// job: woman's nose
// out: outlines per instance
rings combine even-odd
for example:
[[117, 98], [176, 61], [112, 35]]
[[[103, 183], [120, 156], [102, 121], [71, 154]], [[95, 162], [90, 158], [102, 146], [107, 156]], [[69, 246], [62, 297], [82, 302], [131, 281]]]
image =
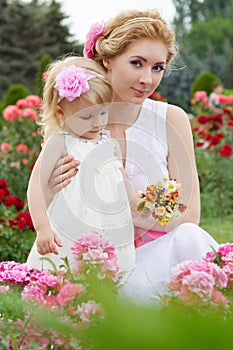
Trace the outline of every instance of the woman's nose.
[[153, 82], [152, 78], [152, 74], [151, 69], [145, 69], [141, 71], [140, 82], [142, 84], [151, 84]]

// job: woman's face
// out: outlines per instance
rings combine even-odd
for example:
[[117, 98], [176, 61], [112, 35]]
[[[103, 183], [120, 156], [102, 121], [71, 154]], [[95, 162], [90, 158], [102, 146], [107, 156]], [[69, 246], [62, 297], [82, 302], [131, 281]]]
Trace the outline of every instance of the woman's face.
[[167, 54], [167, 48], [165, 44], [159, 40], [151, 39], [140, 39], [129, 45], [127, 49], [124, 53], [113, 58], [104, 60], [104, 64], [108, 70], [108, 75], [110, 79], [114, 93], [114, 102], [124, 102], [137, 104], [141, 104], [154, 90], [160, 84], [166, 64]]

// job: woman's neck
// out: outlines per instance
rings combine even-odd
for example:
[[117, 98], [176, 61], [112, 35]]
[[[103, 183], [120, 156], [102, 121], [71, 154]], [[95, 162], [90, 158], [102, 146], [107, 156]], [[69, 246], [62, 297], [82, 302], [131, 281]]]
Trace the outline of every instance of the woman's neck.
[[132, 104], [120, 102], [115, 102], [110, 105], [109, 110], [109, 115], [107, 129], [110, 127], [111, 128], [116, 128], [120, 126], [124, 127], [125, 129], [129, 127], [135, 123], [140, 113], [141, 109], [141, 105]]

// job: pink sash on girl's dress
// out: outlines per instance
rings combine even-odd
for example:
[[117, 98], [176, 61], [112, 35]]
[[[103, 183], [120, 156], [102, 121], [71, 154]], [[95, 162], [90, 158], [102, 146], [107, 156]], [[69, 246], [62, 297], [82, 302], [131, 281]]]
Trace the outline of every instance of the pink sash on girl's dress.
[[160, 237], [166, 234], [166, 232], [159, 231], [149, 230], [135, 226], [134, 229], [135, 236], [134, 241], [135, 248], [137, 248], [151, 241], [155, 240]]

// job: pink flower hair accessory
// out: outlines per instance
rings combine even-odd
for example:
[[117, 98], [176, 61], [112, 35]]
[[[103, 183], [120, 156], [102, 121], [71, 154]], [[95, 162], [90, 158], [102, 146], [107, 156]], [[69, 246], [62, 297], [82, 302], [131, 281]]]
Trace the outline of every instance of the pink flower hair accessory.
[[58, 92], [59, 96], [58, 103], [64, 98], [66, 98], [70, 102], [81, 96], [89, 91], [89, 87], [88, 80], [96, 77], [96, 75], [90, 73], [85, 69], [74, 65], [70, 65], [65, 67], [57, 74], [54, 87]]
[[105, 32], [107, 27], [107, 23], [105, 22], [101, 22], [103, 23], [94, 23], [91, 27], [90, 31], [87, 33], [86, 37], [86, 41], [85, 41], [83, 53], [84, 57], [91, 59], [94, 55], [94, 47], [97, 39], [102, 36]]

